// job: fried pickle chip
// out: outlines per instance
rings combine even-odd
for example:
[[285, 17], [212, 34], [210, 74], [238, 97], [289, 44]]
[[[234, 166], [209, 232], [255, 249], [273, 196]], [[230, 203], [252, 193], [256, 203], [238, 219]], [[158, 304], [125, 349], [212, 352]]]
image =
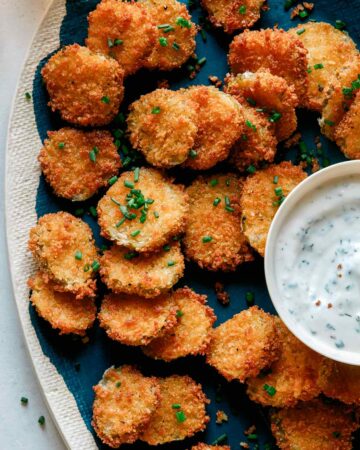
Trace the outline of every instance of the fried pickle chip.
[[207, 363], [214, 367], [229, 381], [236, 379], [243, 383], [249, 377], [257, 376], [261, 370], [268, 367], [277, 357], [279, 346], [277, 331], [274, 317], [255, 306], [237, 314], [213, 330], [210, 345], [207, 351]]
[[[185, 265], [179, 242], [173, 242], [170, 244], [166, 244], [161, 251], [147, 255], [139, 255], [129, 260], [126, 257], [129, 251], [125, 248], [114, 245], [110, 250], [105, 251], [101, 259], [101, 266], [100, 273], [103, 281], [113, 292], [139, 295], [146, 298], [152, 298], [169, 291], [172, 287], [183, 275]], [[168, 261], [175, 262], [172, 265], [168, 266]]]
[[321, 22], [309, 22], [288, 30], [289, 33], [300, 40], [308, 52], [309, 76], [309, 83], [307, 95], [303, 105], [311, 109], [321, 112], [326, 92], [329, 86], [329, 81], [335, 72], [358, 56], [358, 51], [355, 44], [351, 38], [346, 34], [327, 23]]
[[248, 177], [244, 184], [240, 203], [242, 211], [242, 228], [243, 232], [250, 244], [260, 255], [264, 256], [267, 236], [272, 220], [279, 206], [283, 200], [302, 180], [306, 178], [306, 174], [300, 167], [292, 165], [290, 162], [281, 162], [280, 164], [271, 166], [263, 170], [259, 170], [253, 175]]
[[177, 311], [176, 304], [166, 296], [161, 296], [150, 300], [135, 295], [113, 294], [107, 294], [102, 303], [100, 312], [98, 316], [101, 327], [105, 329], [110, 338], [126, 345], [136, 346], [145, 345], [154, 339], [168, 332], [175, 326], [177, 321], [176, 314]]
[[195, 86], [181, 91], [184, 95], [192, 100], [196, 105], [196, 115], [195, 122], [198, 128], [194, 144], [184, 165], [193, 169], [202, 170], [210, 168], [228, 157], [231, 148], [241, 135], [245, 127], [242, 112], [240, 106], [236, 100], [229, 95], [212, 86]]
[[260, 14], [261, 8], [265, 2], [265, 0], [201, 0], [201, 4], [208, 12], [210, 21], [217, 27], [222, 27], [226, 33], [232, 33], [237, 30], [251, 27], [253, 25], [260, 19]]
[[323, 380], [322, 392], [328, 397], [342, 401], [343, 403], [360, 405], [360, 366], [353, 366], [336, 362], [333, 364], [332, 369], [327, 378]]
[[[166, 244], [176, 235], [184, 231], [186, 215], [188, 211], [188, 198], [183, 186], [174, 184], [155, 169], [143, 168], [138, 171], [130, 171], [123, 173], [115, 184], [114, 183], [98, 204], [98, 221], [101, 228], [101, 234], [105, 237], [114, 241], [119, 245], [127, 247], [137, 252], [151, 252]], [[137, 254], [130, 251], [126, 256], [129, 260]], [[167, 263], [169, 267], [175, 264], [169, 259]]]
[[187, 189], [190, 205], [190, 209], [187, 219], [184, 241], [184, 248], [187, 258], [193, 260], [201, 267], [210, 270], [234, 271], [238, 265], [253, 260], [253, 255], [241, 230], [240, 218], [241, 214], [239, 205], [242, 186], [242, 182], [235, 174], [222, 174], [209, 177], [198, 177]]
[[58, 291], [71, 292], [78, 298], [91, 297], [95, 296], [96, 282], [94, 279], [96, 271], [100, 268], [97, 259], [97, 252], [90, 227], [80, 219], [75, 217], [68, 213], [63, 211], [56, 213], [46, 214], [39, 219], [36, 226], [30, 230], [29, 248], [46, 276], [53, 281], [53, 288]]
[[49, 105], [53, 111], [58, 111], [64, 120], [76, 125], [87, 126], [96, 126], [105, 125], [111, 122], [117, 113], [124, 94], [123, 81], [124, 72], [118, 63], [112, 58], [91, 51], [87, 48], [74, 44], [63, 48], [50, 58], [41, 72], [43, 78], [50, 97]]
[[57, 131], [50, 131], [38, 158], [41, 163], [41, 167], [46, 179], [52, 187], [56, 195], [75, 201], [82, 201], [91, 197], [102, 187], [106, 186], [110, 178], [118, 173], [122, 164], [110, 132], [104, 130], [84, 131], [71, 128], [63, 128]]
[[310, 400], [316, 397], [320, 394], [323, 381], [329, 374], [331, 363], [324, 357], [308, 348], [294, 336], [290, 332], [285, 326], [279, 318], [276, 318], [277, 329], [280, 346], [278, 353], [278, 359], [271, 365], [269, 370], [259, 374], [256, 378], [247, 378], [247, 393], [252, 400], [265, 406], [282, 407], [289, 407], [294, 405], [299, 401], [305, 401]]
[[280, 410], [271, 414], [271, 428], [277, 444], [280, 449], [285, 450], [353, 450], [351, 435], [360, 426], [354, 419], [350, 408], [340, 404], [331, 404], [325, 403], [319, 399], [308, 402], [302, 402], [292, 408]]
[[161, 359], [169, 361], [189, 355], [204, 354], [210, 341], [210, 334], [212, 326], [216, 319], [213, 309], [206, 305], [206, 296], [197, 294], [189, 288], [185, 287], [177, 290], [169, 297], [176, 306], [178, 321], [175, 327], [161, 337], [151, 341], [151, 343], [142, 349], [146, 355], [156, 359]]
[[139, 438], [151, 445], [156, 445], [174, 441], [182, 440], [204, 430], [209, 419], [206, 413], [205, 405], [209, 402], [202, 390], [201, 386], [188, 376], [175, 375], [165, 378], [159, 379], [160, 387], [160, 403], [142, 434]]
[[226, 446], [212, 445], [211, 445], [203, 443], [199, 443], [197, 444], [190, 449], [193, 450], [231, 450], [230, 447], [231, 446], [224, 445]]
[[360, 92], [357, 92], [355, 99], [339, 124], [335, 129], [335, 133], [334, 135], [336, 143], [347, 158], [352, 159], [360, 159]]
[[95, 398], [93, 406], [93, 419], [92, 424], [101, 441], [114, 449], [125, 443], [132, 443], [138, 439], [139, 435], [154, 414], [159, 402], [160, 390], [160, 386], [158, 380], [153, 377], [145, 377], [137, 370], [134, 367], [125, 365], [119, 368], [110, 368], [106, 370], [101, 381], [93, 388], [95, 393]]
[[156, 30], [146, 9], [141, 5], [134, 2], [124, 2], [116, 0], [104, 0], [98, 4], [96, 9], [89, 14], [88, 19], [89, 23], [88, 34], [86, 41], [86, 46], [93, 51], [108, 55], [116, 59], [124, 70], [126, 76], [134, 73], [143, 66], [154, 47], [156, 35]]
[[231, 71], [236, 74], [248, 71], [255, 72], [261, 69], [267, 69], [274, 75], [284, 78], [289, 84], [294, 86], [296, 95], [301, 103], [307, 92], [308, 84], [308, 77], [307, 70], [308, 66], [307, 55], [307, 51], [301, 41], [283, 30], [279, 29], [264, 29], [266, 30], [252, 31], [246, 30], [242, 33], [236, 36], [230, 45], [229, 58], [229, 63], [231, 67]]
[[195, 50], [195, 38], [197, 31], [196, 25], [191, 21], [191, 17], [185, 5], [175, 0], [141, 0], [138, 2], [145, 6], [151, 19], [157, 31], [155, 43], [152, 50], [145, 63], [145, 67], [150, 69], [171, 70], [179, 67], [185, 63]]
[[226, 91], [233, 96], [242, 104], [248, 103], [251, 106], [255, 107], [257, 111], [261, 111], [270, 123], [274, 125], [276, 138], [279, 142], [290, 137], [296, 129], [297, 125], [297, 119], [295, 109], [298, 104], [298, 100], [293, 87], [288, 85], [287, 81], [283, 78], [273, 75], [269, 72], [264, 70], [259, 70], [257, 73], [247, 72], [233, 76], [228, 76], [226, 80]]
[[55, 291], [53, 282], [47, 279], [47, 276], [41, 272], [37, 272], [35, 276], [29, 280], [28, 284], [31, 290], [30, 300], [33, 305], [40, 316], [48, 322], [55, 329], [59, 330], [61, 334], [76, 334], [84, 337], [87, 330], [92, 327], [96, 317], [96, 307], [93, 299], [89, 298], [84, 298], [80, 300], [76, 299], [74, 294]]
[[142, 96], [136, 101], [130, 105], [130, 113], [127, 120], [129, 133], [130, 142], [134, 147], [142, 152], [149, 163], [159, 167], [169, 168], [185, 161], [194, 145], [197, 132], [197, 127], [195, 123], [196, 115], [196, 105], [192, 102], [188, 96], [183, 95], [182, 91], [173, 91], [165, 89], [159, 89]]

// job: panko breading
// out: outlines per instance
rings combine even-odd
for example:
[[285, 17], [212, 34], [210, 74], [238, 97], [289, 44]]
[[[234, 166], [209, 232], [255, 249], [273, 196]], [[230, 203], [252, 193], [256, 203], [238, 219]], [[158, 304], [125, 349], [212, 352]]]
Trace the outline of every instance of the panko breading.
[[[152, 298], [157, 296], [170, 290], [178, 281], [183, 275], [185, 265], [179, 242], [175, 242], [165, 245], [161, 251], [147, 255], [139, 255], [129, 260], [125, 256], [129, 251], [125, 248], [114, 245], [111, 249], [105, 251], [101, 259], [101, 266], [100, 273], [103, 281], [113, 292], [139, 295], [146, 298]], [[175, 263], [169, 266], [167, 261], [172, 261]]]
[[158, 380], [153, 377], [149, 378], [144, 376], [132, 366], [123, 366], [119, 368], [112, 367], [106, 370], [101, 381], [93, 388], [95, 393], [95, 398], [93, 406], [93, 419], [92, 424], [101, 441], [114, 449], [125, 443], [132, 443], [138, 439], [139, 435], [143, 429], [148, 423], [155, 411], [159, 403], [160, 391], [160, 386]]
[[324, 384], [322, 387], [322, 392], [327, 396], [342, 401], [343, 403], [360, 405], [360, 367], [336, 362], [333, 363], [332, 370], [328, 376], [327, 379], [323, 380]]
[[273, 163], [277, 148], [277, 140], [275, 136], [275, 131], [273, 125], [262, 114], [251, 107], [244, 104], [242, 105], [245, 127], [243, 134], [233, 147], [230, 154], [230, 163], [234, 165], [239, 171], [244, 172], [250, 166], [258, 167], [262, 162]]
[[269, 367], [272, 362], [277, 358], [277, 354], [280, 346], [276, 329], [276, 325], [274, 317], [255, 306], [237, 314], [213, 330], [210, 346], [207, 351], [207, 363], [214, 367], [229, 381], [236, 379], [243, 383], [249, 377], [257, 376], [263, 369]]
[[267, 236], [272, 220], [284, 197], [286, 197], [307, 175], [299, 166], [295, 166], [288, 162], [281, 162], [280, 164], [271, 166], [263, 170], [259, 170], [255, 174], [248, 177], [244, 183], [240, 202], [242, 213], [242, 229], [250, 244], [260, 255], [264, 256]]
[[94, 323], [96, 316], [96, 307], [93, 299], [89, 298], [84, 298], [80, 300], [76, 299], [74, 294], [68, 293], [58, 292], [54, 290], [54, 285], [43, 273], [38, 272], [34, 277], [30, 279], [28, 283], [31, 290], [30, 300], [33, 305], [40, 316], [46, 320], [55, 329], [59, 330], [61, 334], [68, 334], [72, 333], [77, 335], [84, 336], [86, 332]]
[[46, 276], [53, 281], [54, 290], [74, 293], [78, 299], [88, 296], [91, 297], [95, 296], [96, 282], [94, 279], [99, 264], [97, 260], [97, 253], [91, 229], [86, 223], [66, 212], [61, 211], [57, 213], [46, 214], [39, 219], [37, 225], [30, 230], [29, 248]]
[[289, 85], [293, 85], [297, 96], [300, 102], [301, 102], [307, 92], [308, 84], [308, 75], [307, 70], [308, 66], [307, 51], [301, 41], [283, 30], [279, 29], [264, 29], [266, 30], [252, 31], [246, 30], [242, 33], [236, 36], [230, 45], [229, 58], [229, 63], [231, 67], [231, 71], [236, 74], [248, 71], [255, 72], [260, 69], [268, 69], [272, 74], [285, 78]]
[[114, 59], [101, 54], [95, 53], [77, 44], [73, 44], [62, 49], [52, 56], [41, 71], [45, 83], [50, 97], [49, 105], [53, 111], [58, 111], [64, 120], [76, 125], [87, 126], [99, 126], [109, 124], [118, 112], [124, 93], [123, 83], [124, 71]]
[[296, 129], [297, 125], [297, 119], [295, 109], [298, 104], [298, 99], [295, 93], [293, 86], [289, 86], [285, 79], [274, 75], [267, 71], [261, 70], [255, 73], [247, 72], [233, 76], [228, 76], [226, 80], [226, 91], [233, 96], [242, 104], [248, 104], [262, 110], [270, 124], [274, 124], [276, 138], [279, 142], [290, 137]]
[[197, 444], [190, 449], [193, 450], [231, 450], [230, 447], [231, 446], [224, 445], [226, 446], [212, 445], [211, 445], [203, 443], [199, 443]]
[[133, 146], [142, 152], [149, 163], [155, 166], [169, 168], [175, 165], [180, 164], [188, 158], [189, 151], [194, 147], [197, 130], [196, 121], [196, 105], [192, 102], [188, 96], [183, 95], [182, 91], [175, 91], [164, 89], [159, 89], [142, 96], [136, 101], [130, 105], [130, 112], [127, 121], [130, 141]]
[[135, 295], [113, 294], [107, 294], [103, 300], [98, 318], [101, 327], [105, 329], [109, 337], [126, 345], [136, 346], [145, 345], [154, 339], [168, 332], [175, 326], [177, 321], [176, 314], [177, 311], [176, 304], [166, 296], [162, 296], [149, 300]]
[[335, 72], [358, 56], [358, 51], [354, 42], [347, 34], [324, 22], [309, 22], [290, 29], [288, 32], [303, 43], [308, 52], [309, 76], [309, 84], [306, 99], [302, 102], [304, 106], [317, 111], [321, 111], [326, 92], [329, 86], [329, 81]]
[[351, 408], [345, 406], [340, 404], [329, 404], [319, 399], [309, 402], [303, 402], [292, 408], [280, 410], [271, 414], [271, 427], [279, 449], [286, 450], [353, 450], [351, 434], [359, 428], [359, 424], [353, 419]]
[[226, 33], [232, 33], [237, 30], [251, 27], [253, 25], [260, 19], [260, 14], [261, 8], [265, 2], [265, 0], [201, 0], [202, 6], [208, 11], [210, 20], [214, 26], [223, 28]]
[[89, 25], [86, 43], [87, 47], [93, 51], [108, 55], [116, 59], [124, 70], [126, 76], [134, 73], [143, 66], [147, 58], [151, 52], [155, 44], [156, 30], [155, 26], [151, 23], [151, 19], [145, 8], [141, 5], [134, 2], [126, 2], [115, 0], [103, 0], [88, 16]]
[[189, 288], [185, 287], [174, 292], [170, 297], [171, 301], [176, 305], [178, 321], [175, 327], [161, 337], [154, 340], [148, 345], [142, 348], [145, 354], [153, 358], [169, 361], [189, 355], [204, 354], [210, 341], [210, 334], [212, 326], [216, 319], [213, 309], [206, 305], [206, 296], [197, 294]]
[[196, 25], [191, 20], [191, 16], [187, 10], [186, 5], [175, 0], [138, 0], [142, 7], [143, 4], [147, 10], [152, 22], [155, 26], [156, 30], [156, 40], [151, 53], [145, 63], [145, 67], [150, 69], [171, 70], [179, 67], [184, 64], [195, 51], [195, 38], [197, 31]]
[[240, 106], [236, 100], [229, 95], [212, 86], [195, 86], [181, 91], [184, 95], [192, 100], [196, 105], [196, 116], [195, 120], [198, 130], [196, 136], [194, 145], [190, 154], [184, 165], [193, 169], [202, 170], [210, 168], [228, 157], [231, 148], [241, 135], [245, 127], [243, 117]]
[[63, 128], [57, 131], [50, 131], [38, 158], [45, 177], [57, 195], [75, 201], [82, 201], [91, 197], [102, 187], [106, 186], [110, 178], [118, 173], [121, 163], [120, 157], [115, 146], [110, 132], [104, 130], [84, 131], [71, 128]]
[[247, 393], [252, 400], [265, 406], [282, 407], [289, 407], [294, 405], [299, 401], [305, 401], [310, 400], [316, 397], [320, 394], [323, 381], [328, 375], [331, 367], [331, 362], [319, 354], [307, 347], [294, 336], [290, 332], [278, 317], [276, 320], [277, 329], [280, 348], [278, 351], [278, 359], [271, 365], [269, 370], [254, 378], [247, 378]]
[[201, 385], [197, 384], [190, 376], [184, 376], [175, 375], [165, 378], [159, 379], [160, 387], [160, 403], [142, 434], [139, 438], [151, 445], [157, 445], [173, 441], [178, 441], [192, 436], [198, 432], [203, 431], [210, 420], [206, 413], [205, 405], [209, 402], [202, 390]]
[[[157, 170], [143, 167], [138, 173], [138, 182], [136, 170], [123, 173], [115, 184], [109, 189], [104, 197], [98, 202], [98, 222], [101, 228], [101, 235], [114, 241], [119, 245], [127, 247], [138, 252], [151, 252], [168, 243], [172, 237], [184, 231], [186, 217], [188, 210], [188, 198], [183, 186], [174, 184]], [[173, 262], [169, 260], [167, 264], [171, 266]]]
[[339, 124], [335, 129], [335, 133], [334, 135], [336, 143], [347, 158], [352, 159], [360, 159], [360, 90], [356, 95], [355, 99]]
[[187, 258], [193, 260], [201, 267], [210, 270], [234, 271], [238, 265], [253, 260], [253, 255], [241, 230], [241, 213], [239, 204], [242, 187], [242, 182], [235, 174], [222, 174], [209, 177], [199, 177], [186, 189], [189, 197], [190, 209], [187, 219], [184, 241], [184, 248]]
[[322, 115], [320, 122], [322, 133], [330, 139], [334, 140], [334, 135], [336, 127], [349, 109], [360, 87], [360, 55], [354, 59], [354, 60], [334, 74], [330, 83], [330, 87], [327, 91], [323, 106]]

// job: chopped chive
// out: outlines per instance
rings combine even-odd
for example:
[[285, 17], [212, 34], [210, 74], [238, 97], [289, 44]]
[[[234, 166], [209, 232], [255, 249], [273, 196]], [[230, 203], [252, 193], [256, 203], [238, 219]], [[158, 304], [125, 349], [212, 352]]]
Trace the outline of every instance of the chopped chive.
[[119, 138], [123, 137], [124, 133], [124, 131], [120, 129], [115, 129], [113, 133], [114, 137], [119, 139]]
[[169, 266], [170, 267], [175, 265], [175, 262], [171, 260], [172, 261], [168, 261], [167, 266]]
[[303, 34], [306, 30], [304, 29], [306, 28], [302, 28], [296, 31], [298, 32], [295, 32], [299, 35]]
[[97, 261], [95, 259], [91, 265], [92, 270], [95, 272], [97, 272], [100, 268], [100, 263]]
[[183, 316], [184, 315], [183, 311], [179, 310], [177, 310], [176, 315], [177, 318], [179, 318]]
[[125, 123], [125, 115], [121, 112], [119, 112], [115, 118], [114, 120], [116, 123], [120, 123], [121, 124]]
[[156, 211], [153, 212], [155, 218], [158, 219], [159, 217], [159, 213]]
[[218, 197], [214, 199], [213, 204], [214, 206], [218, 206], [221, 201], [222, 200]]
[[206, 43], [207, 39], [207, 36], [205, 30], [201, 28], [200, 30], [200, 34], [204, 43]]
[[210, 236], [203, 236], [202, 238], [202, 242], [204, 243], [208, 243], [212, 241], [214, 239]]
[[232, 212], [230, 213], [234, 212], [234, 208], [233, 208], [229, 206], [225, 206], [225, 210], [228, 212]]
[[158, 25], [157, 28], [162, 30], [165, 33], [167, 33], [175, 30], [176, 29], [172, 26], [168, 24], [160, 24], [162, 25]]
[[168, 24], [160, 24], [162, 25], [158, 25], [157, 28], [160, 29], [164, 29], [170, 27], [170, 25]]
[[299, 17], [301, 18], [305, 18], [309, 16], [309, 15], [308, 11], [304, 10], [303, 10], [299, 12]]
[[107, 43], [109, 48], [112, 48], [114, 46], [114, 42], [111, 38], [107, 38]]
[[292, 7], [296, 0], [285, 0], [284, 4], [284, 8], [285, 10], [289, 10]]
[[159, 40], [160, 45], [163, 47], [169, 46], [168, 45], [168, 43], [167, 38], [163, 37], [160, 37]]
[[201, 66], [205, 64], [207, 60], [207, 58], [205, 57], [203, 57], [201, 58], [197, 61], [197, 63], [200, 67]]
[[65, 145], [65, 143], [64, 142], [60, 142], [58, 145], [59, 150], [60, 149], [64, 149]]
[[121, 385], [121, 382], [119, 381], [117, 381], [115, 385], [118, 389]]
[[336, 438], [340, 438], [341, 436], [341, 432], [337, 431], [333, 432], [332, 435]]
[[253, 174], [256, 172], [256, 167], [254, 165], [250, 165], [246, 170], [248, 173]]
[[97, 211], [95, 207], [94, 206], [90, 206], [89, 209], [89, 213], [90, 213], [92, 217], [96, 218], [97, 216]]
[[245, 5], [242, 5], [238, 10], [239, 13], [242, 14], [246, 14], [246, 11], [247, 9]]
[[96, 154], [93, 148], [89, 153], [89, 157], [92, 162], [95, 163], [96, 161]]
[[226, 443], [228, 438], [227, 433], [226, 435], [225, 433], [221, 435], [216, 439], [212, 442], [212, 445], [216, 445], [225, 443], [225, 441]]
[[336, 20], [335, 23], [335, 28], [339, 30], [343, 30], [346, 26], [346, 23], [344, 21], [340, 20]]
[[278, 112], [274, 112], [269, 118], [269, 120], [271, 123], [275, 123], [281, 119], [282, 115], [282, 114]]
[[107, 96], [103, 96], [101, 99], [102, 102], [106, 104], [109, 104], [110, 102], [110, 98]]
[[245, 122], [246, 126], [250, 128], [255, 131], [256, 131], [256, 127], [255, 125], [250, 122], [252, 121], [246, 120]]
[[274, 184], [277, 184], [279, 179], [279, 176], [275, 175], [277, 176], [274, 176], [273, 181]]
[[245, 297], [247, 305], [250, 306], [254, 305], [255, 299], [254, 293], [250, 291], [248, 291], [247, 293], [246, 291]]
[[170, 247], [171, 248], [169, 244], [167, 244], [163, 246], [163, 250], [167, 252], [170, 251]]
[[325, 118], [324, 123], [329, 126], [334, 126], [335, 124], [336, 123], [328, 119], [326, 119]]
[[161, 110], [159, 106], [157, 106], [153, 108], [151, 112], [153, 114], [159, 114]]
[[130, 260], [138, 256], [138, 253], [134, 251], [133, 252], [129, 252], [124, 254], [124, 258], [128, 260]]
[[312, 70], [309, 66], [307, 69], [307, 73], [311, 73], [312, 71]]
[[40, 416], [38, 420], [38, 422], [42, 427], [45, 423], [45, 418], [44, 416]]
[[141, 231], [140, 230], [136, 230], [130, 233], [132, 237], [135, 237], [139, 235]]
[[128, 165], [132, 163], [132, 159], [128, 156], [124, 159], [123, 164], [124, 167], [130, 166]]
[[248, 97], [250, 98], [247, 98], [246, 100], [250, 105], [255, 106], [256, 106], [256, 101], [252, 98]]
[[307, 153], [308, 150], [305, 142], [304, 141], [300, 141], [299, 143], [299, 147], [302, 153]]
[[280, 187], [276, 187], [274, 190], [276, 196], [282, 196], [283, 194], [282, 188]]
[[224, 200], [225, 198], [225, 204], [226, 206], [230, 206], [231, 204], [230, 200], [228, 196], [225, 196]]
[[141, 168], [137, 167], [134, 170], [134, 182], [138, 182], [139, 181], [140, 169]]
[[241, 139], [243, 141], [247, 141], [248, 140], [248, 136], [246, 134], [242, 134]]
[[230, 179], [226, 179], [226, 182], [225, 183], [227, 187], [229, 187], [231, 182], [230, 183]]
[[30, 100], [32, 96], [31, 95], [29, 92], [26, 92], [25, 95], [26, 100]]
[[176, 415], [176, 418], [178, 422], [182, 423], [186, 420], [186, 416], [184, 412], [182, 411], [177, 411], [175, 415]]
[[175, 409], [180, 409], [181, 407], [181, 405], [177, 403], [173, 404], [172, 403], [172, 408]]
[[84, 272], [88, 272], [90, 270], [90, 266], [88, 263], [84, 265], [84, 270], [83, 268]]
[[250, 433], [252, 434], [247, 435], [247, 439], [251, 441], [257, 441], [258, 439], [258, 435], [254, 433]]
[[124, 216], [120, 221], [115, 224], [115, 227], [118, 228], [126, 221], [126, 219]]
[[78, 250], [74, 253], [76, 254], [74, 255], [76, 260], [82, 260], [82, 258], [83, 256], [81, 251], [79, 250]]
[[28, 404], [28, 398], [24, 397], [21, 397], [20, 402], [21, 400], [21, 404], [26, 405]]
[[218, 179], [212, 179], [209, 184], [210, 184], [211, 188], [212, 187], [216, 186], [219, 182], [218, 183]]
[[103, 243], [100, 247], [100, 251], [102, 252], [106, 252], [104, 251], [108, 250], [108, 246], [104, 244]]
[[314, 65], [314, 69], [316, 69], [316, 70], [324, 68], [324, 65], [322, 63], [318, 63]]
[[116, 176], [111, 177], [108, 181], [108, 183], [111, 187], [118, 179], [118, 177]]
[[193, 149], [191, 149], [188, 154], [190, 158], [194, 158], [193, 159], [197, 157], [197, 152]]
[[123, 44], [123, 40], [122, 39], [116, 38], [114, 41], [114, 46], [122, 45]]
[[182, 17], [178, 17], [176, 20], [176, 24], [181, 26], [183, 28], [191, 28], [191, 23], [189, 21]]
[[128, 188], [132, 189], [134, 188], [134, 184], [131, 182], [126, 180], [125, 182], [124, 180], [124, 186]]
[[263, 389], [265, 391], [272, 397], [276, 394], [276, 388], [270, 385], [266, 384], [264, 384]]

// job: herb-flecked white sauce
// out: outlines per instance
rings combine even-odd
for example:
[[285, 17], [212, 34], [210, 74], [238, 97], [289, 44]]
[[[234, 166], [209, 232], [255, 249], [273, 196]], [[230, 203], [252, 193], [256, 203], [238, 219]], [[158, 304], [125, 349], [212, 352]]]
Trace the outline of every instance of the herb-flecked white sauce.
[[360, 173], [359, 176], [351, 176], [344, 180], [336, 179], [327, 183], [305, 196], [297, 208], [289, 214], [280, 231], [275, 254], [276, 272], [276, 281], [282, 296], [282, 302], [292, 316], [297, 325], [327, 345], [345, 351], [360, 352]]

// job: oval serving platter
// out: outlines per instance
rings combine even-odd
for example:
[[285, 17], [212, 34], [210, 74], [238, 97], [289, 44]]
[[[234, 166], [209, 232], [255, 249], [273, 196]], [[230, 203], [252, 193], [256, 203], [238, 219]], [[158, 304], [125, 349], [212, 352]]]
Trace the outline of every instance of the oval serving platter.
[[[91, 426], [93, 394], [92, 389], [108, 366], [129, 363], [138, 365], [146, 374], [165, 375], [174, 373], [188, 374], [202, 384], [207, 395], [211, 400], [208, 411], [212, 419], [205, 432], [185, 441], [161, 446], [165, 450], [183, 450], [200, 440], [210, 443], [225, 433], [230, 447], [237, 450], [241, 441], [247, 441], [243, 431], [256, 424], [258, 442], [250, 444], [250, 448], [275, 448], [267, 419], [267, 411], [253, 403], [246, 396], [244, 386], [236, 382], [228, 383], [205, 364], [202, 357], [190, 357], [171, 363], [150, 360], [138, 349], [128, 348], [109, 340], [97, 325], [90, 333], [88, 342], [58, 335], [49, 325], [39, 318], [28, 302], [27, 280], [36, 268], [27, 249], [28, 234], [38, 217], [46, 213], [64, 210], [73, 213], [80, 208], [84, 209], [83, 219], [92, 227], [99, 245], [103, 244], [96, 221], [89, 212], [89, 206], [96, 206], [99, 196], [83, 203], [75, 204], [56, 198], [41, 176], [37, 156], [47, 131], [60, 128], [62, 124], [58, 116], [52, 114], [47, 106], [48, 98], [41, 80], [40, 70], [51, 54], [62, 46], [76, 42], [83, 44], [87, 30], [87, 15], [98, 4], [97, 0], [54, 0], [47, 13], [34, 39], [18, 85], [9, 128], [6, 161], [6, 213], [9, 259], [16, 302], [29, 351], [47, 403], [66, 445], [75, 450], [108, 449], [96, 437]], [[254, 262], [241, 266], [234, 274], [208, 274], [192, 264], [187, 265], [185, 276], [178, 285], [188, 285], [199, 293], [208, 295], [209, 305], [215, 309], [219, 324], [247, 307], [246, 292], [253, 292], [256, 304], [269, 312], [275, 313], [266, 288], [262, 259], [258, 257]], [[126, 111], [126, 106], [143, 93], [156, 89], [158, 79], [168, 79], [172, 89], [197, 84], [210, 85], [208, 77], [213, 74], [222, 80], [228, 70], [226, 57], [230, 39], [221, 30], [206, 30], [206, 41], [198, 34], [196, 52], [199, 58], [205, 57], [206, 61], [195, 79], [190, 79], [186, 68], [170, 73], [151, 73], [142, 71], [126, 81], [126, 97], [122, 110]], [[360, 3], [356, 0], [340, 0], [333, 2], [318, 0], [310, 18], [333, 23], [338, 19], [344, 20], [351, 36], [360, 48]], [[283, 0], [269, 0], [270, 10], [263, 12], [256, 28], [272, 27], [276, 24], [285, 29], [297, 25], [299, 20], [290, 21], [290, 11], [284, 11]], [[299, 130], [308, 148], [315, 148], [314, 139], [320, 135], [316, 113], [298, 110]], [[319, 160], [325, 165], [345, 160], [335, 145], [321, 137], [324, 152]], [[231, 299], [229, 306], [222, 306], [215, 298], [214, 281], [222, 282]], [[278, 160], [298, 160], [298, 149], [286, 150], [279, 147]], [[202, 22], [204, 13], [196, 1], [191, 13], [195, 22]], [[217, 410], [223, 410], [229, 416], [229, 421], [218, 426], [215, 421]], [[151, 448], [142, 442], [121, 448], [137, 450]], [[181, 182], [189, 183], [191, 173], [180, 173]], [[32, 92], [32, 101], [25, 100], [25, 92]], [[358, 437], [353, 445], [360, 446]]]

